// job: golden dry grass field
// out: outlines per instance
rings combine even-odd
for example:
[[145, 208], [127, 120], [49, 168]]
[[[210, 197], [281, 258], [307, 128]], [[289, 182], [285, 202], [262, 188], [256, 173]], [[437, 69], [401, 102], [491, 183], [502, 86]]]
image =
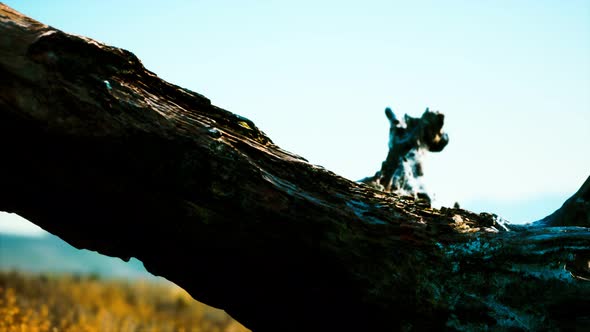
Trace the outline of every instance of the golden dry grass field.
[[170, 283], [150, 281], [129, 281], [101, 279], [89, 276], [26, 274], [15, 272], [0, 272], [0, 332], [146, 332], [242, 332], [249, 331], [222, 311], [207, 306], [194, 300], [182, 289]]

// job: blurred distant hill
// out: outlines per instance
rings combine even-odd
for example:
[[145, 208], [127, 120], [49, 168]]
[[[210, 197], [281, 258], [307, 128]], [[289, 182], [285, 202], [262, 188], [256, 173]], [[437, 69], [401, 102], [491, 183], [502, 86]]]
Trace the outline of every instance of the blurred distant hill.
[[133, 258], [127, 263], [120, 259], [106, 256], [87, 250], [79, 250], [71, 246], [56, 236], [50, 234], [42, 236], [30, 237], [0, 233], [0, 270], [16, 270], [30, 272], [92, 274], [102, 277], [110, 278], [143, 279], [160, 279], [147, 272], [140, 261]]

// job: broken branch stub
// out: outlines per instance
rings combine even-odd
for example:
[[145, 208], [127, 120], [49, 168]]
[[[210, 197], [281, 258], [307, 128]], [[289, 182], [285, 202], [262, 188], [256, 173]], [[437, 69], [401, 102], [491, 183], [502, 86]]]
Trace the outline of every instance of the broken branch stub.
[[390, 123], [389, 140], [389, 150], [387, 156], [380, 169], [371, 177], [365, 178], [359, 181], [383, 191], [416, 197], [418, 202], [430, 206], [431, 199], [425, 188], [422, 180], [423, 172], [422, 160], [426, 152], [441, 152], [448, 143], [448, 135], [442, 131], [444, 120], [444, 114], [437, 112], [432, 112], [427, 108], [420, 118], [415, 118], [405, 114], [403, 121], [398, 119], [390, 108], [386, 108], [385, 113]]

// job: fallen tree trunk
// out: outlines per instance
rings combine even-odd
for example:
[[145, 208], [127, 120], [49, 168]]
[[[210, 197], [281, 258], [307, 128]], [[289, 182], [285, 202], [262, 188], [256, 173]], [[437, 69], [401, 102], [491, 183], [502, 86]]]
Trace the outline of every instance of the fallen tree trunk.
[[590, 289], [588, 261], [590, 238], [588, 219], [568, 220], [566, 228], [563, 224], [520, 226], [503, 225], [493, 214], [476, 214], [458, 209], [432, 209], [415, 204], [413, 198], [403, 198], [346, 180], [274, 145], [251, 121], [212, 105], [207, 98], [163, 81], [145, 69], [132, 53], [58, 31], [0, 5], [0, 187], [0, 210], [17, 213], [76, 246], [123, 258], [138, 257], [152, 273], [171, 279], [201, 301], [224, 309], [254, 331], [377, 331], [445, 328], [463, 330], [490, 328], [525, 330], [564, 327], [581, 328], [590, 325]]

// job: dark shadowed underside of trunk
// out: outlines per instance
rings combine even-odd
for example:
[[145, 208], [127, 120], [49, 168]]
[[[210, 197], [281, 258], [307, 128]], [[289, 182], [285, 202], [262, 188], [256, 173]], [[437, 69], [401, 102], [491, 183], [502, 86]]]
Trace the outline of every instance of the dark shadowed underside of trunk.
[[254, 331], [382, 331], [420, 329], [450, 329], [469, 330], [486, 327], [521, 330], [590, 326], [590, 235], [588, 213], [588, 181], [557, 215], [528, 226], [502, 225], [494, 215], [473, 213], [458, 209], [432, 209], [416, 204], [412, 198], [393, 195], [345, 179], [277, 147], [253, 122], [212, 105], [206, 97], [166, 82], [144, 68], [133, 53], [62, 32], [25, 17], [0, 4], [0, 210], [17, 213], [80, 248], [86, 248], [122, 258], [138, 257], [149, 271], [174, 281], [201, 301], [224, 309]]

